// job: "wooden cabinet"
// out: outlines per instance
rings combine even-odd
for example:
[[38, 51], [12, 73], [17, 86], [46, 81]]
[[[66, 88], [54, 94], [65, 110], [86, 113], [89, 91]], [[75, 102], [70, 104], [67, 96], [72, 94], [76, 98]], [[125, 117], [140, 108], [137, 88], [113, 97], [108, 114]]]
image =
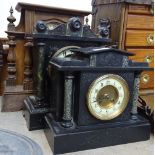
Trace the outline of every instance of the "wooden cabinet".
[[9, 23], [8, 24], [8, 28], [6, 32], [8, 35], [9, 40], [8, 43], [10, 45], [10, 49], [9, 49], [7, 61], [8, 67], [5, 69], [4, 74], [8, 76], [4, 79], [2, 80], [6, 80], [6, 84], [3, 95], [3, 111], [12, 111], [19, 110], [21, 109], [23, 104], [23, 100], [26, 96], [32, 94], [34, 91], [32, 67], [33, 68], [32, 48], [33, 44], [33, 38], [26, 36], [26, 34], [30, 34], [34, 32], [36, 22], [41, 20], [45, 23], [50, 30], [56, 27], [57, 25], [68, 22], [68, 20], [72, 17], [79, 17], [82, 23], [84, 23], [84, 17], [89, 15], [91, 13], [87, 11], [85, 11], [75, 10], [45, 6], [33, 4], [25, 3], [18, 3], [16, 7], [16, 10], [20, 12], [21, 14], [19, 25], [15, 27], [14, 23], [16, 19], [13, 16], [13, 10], [11, 7], [10, 11], [10, 15], [7, 19]]
[[[136, 55], [130, 58], [134, 61], [148, 62], [150, 67], [154, 67], [154, 24], [153, 7], [152, 9], [153, 2], [150, 0], [93, 0], [92, 3], [92, 7], [93, 7], [92, 11], [93, 15], [92, 22], [92, 28], [95, 33], [98, 33], [98, 26], [100, 22], [101, 19], [109, 19], [111, 24], [111, 32], [110, 36], [112, 39], [113, 44], [117, 45], [120, 49], [123, 49], [136, 54]], [[146, 96], [150, 97], [150, 94], [153, 94], [154, 82], [154, 75], [153, 71], [148, 71], [150, 72], [144, 72], [141, 74], [140, 83], [140, 92], [146, 99]]]

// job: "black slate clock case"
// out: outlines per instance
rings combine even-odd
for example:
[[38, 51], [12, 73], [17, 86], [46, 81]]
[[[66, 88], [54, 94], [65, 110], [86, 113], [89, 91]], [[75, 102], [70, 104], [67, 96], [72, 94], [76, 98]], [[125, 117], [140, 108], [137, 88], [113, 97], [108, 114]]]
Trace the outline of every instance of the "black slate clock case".
[[[33, 37], [34, 42], [34, 46], [33, 53], [34, 53], [33, 60], [33, 73], [34, 83], [36, 90], [35, 94], [34, 96], [30, 96], [24, 100], [25, 106], [24, 114], [27, 124], [28, 129], [31, 130], [41, 129], [45, 128], [44, 115], [50, 111], [50, 101], [52, 98], [51, 89], [50, 85], [51, 81], [49, 77], [48, 70], [50, 70], [49, 64], [49, 60], [61, 49], [68, 47], [85, 47], [94, 46], [96, 47], [104, 45], [110, 44], [111, 40], [112, 39], [98, 37], [92, 32], [89, 25], [83, 25], [78, 17], [73, 17], [67, 22], [69, 23], [61, 24], [54, 29], [53, 30], [49, 30], [45, 23], [42, 21], [38, 21], [35, 26], [35, 30], [33, 34], [34, 35], [27, 34], [27, 36], [29, 36]], [[57, 95], [58, 99], [59, 98], [61, 97]]]
[[[82, 57], [85, 57], [85, 61], [84, 66], [80, 66], [80, 69], [73, 74], [75, 74], [74, 85], [74, 94], [73, 105], [74, 105], [73, 109], [74, 119], [77, 125], [81, 126], [83, 125], [87, 125], [105, 123], [119, 122], [129, 120], [131, 116], [130, 112], [132, 107], [133, 94], [134, 78], [134, 72], [130, 70], [126, 67], [126, 70], [122, 70], [123, 58], [123, 56], [131, 56], [132, 54], [133, 53], [121, 52], [116, 49], [108, 49], [103, 52], [102, 54], [98, 53], [97, 59], [96, 62], [96, 68], [99, 67], [100, 69], [103, 65], [105, 69], [103, 69], [99, 71], [98, 72], [95, 68], [91, 67], [91, 70], [84, 68], [89, 65], [89, 59], [88, 55]], [[122, 77], [128, 84], [130, 95], [130, 99], [127, 107], [125, 111], [122, 115], [115, 119], [108, 121], [101, 121], [93, 117], [90, 113], [87, 106], [87, 97], [88, 89], [92, 82], [97, 78], [107, 74], [116, 74]], [[52, 91], [51, 97], [52, 95], [51, 102], [51, 108], [53, 112], [53, 116], [56, 116], [55, 119], [61, 120], [63, 112], [62, 109], [63, 109], [64, 97], [64, 89], [61, 88], [64, 87], [64, 73], [59, 71], [51, 71], [51, 93]], [[89, 49], [84, 49], [90, 51], [94, 48], [87, 48]], [[116, 70], [111, 68], [118, 66]], [[107, 71], [107, 66], [109, 69], [109, 71]], [[132, 65], [131, 61], [128, 62]], [[52, 62], [57, 60], [51, 60]], [[106, 60], [107, 62], [103, 61]], [[53, 110], [56, 109], [56, 111]], [[66, 60], [61, 60], [64, 61]]]
[[[73, 50], [78, 55], [67, 59], [55, 58], [51, 59], [50, 64], [52, 68], [51, 84], [53, 94], [52, 96], [53, 100], [51, 100], [51, 113], [47, 114], [45, 117], [47, 124], [47, 128], [45, 131], [48, 140], [54, 153], [63, 153], [81, 150], [94, 148], [113, 145], [145, 140], [149, 139], [150, 131], [150, 126], [147, 120], [142, 117], [138, 115], [135, 105], [136, 103], [139, 84], [135, 82], [139, 77], [140, 73], [144, 70], [151, 70], [146, 63], [133, 62], [127, 58], [133, 54], [116, 49], [108, 48], [100, 47], [102, 48], [92, 48], [84, 48]], [[130, 98], [127, 106], [125, 110], [121, 115], [114, 119], [107, 121], [102, 121], [95, 118], [91, 115], [87, 107], [87, 98], [86, 98], [89, 86], [95, 79], [106, 74], [116, 74], [120, 76], [125, 79], [128, 85], [130, 93]], [[70, 88], [67, 93], [70, 94], [70, 90], [73, 97], [69, 97], [71, 102], [67, 102], [71, 104], [71, 120], [64, 120], [64, 116], [63, 113], [65, 112], [64, 107], [66, 106], [65, 97], [66, 86], [65, 83], [67, 76], [72, 77], [73, 82]], [[93, 59], [94, 56], [95, 62]], [[70, 125], [68, 126], [69, 121]], [[68, 108], [66, 112], [68, 112]]]
[[[68, 47], [68, 49], [72, 47], [82, 47], [97, 46], [106, 45], [110, 43], [112, 39], [106, 38], [108, 39], [102, 38], [98, 38], [91, 30], [89, 26], [90, 25], [83, 25], [78, 17], [73, 17], [65, 24], [61, 24], [54, 29], [52, 30], [48, 30], [48, 28], [43, 21], [38, 21], [36, 24], [36, 30], [35, 30], [33, 35], [31, 36], [34, 38], [34, 42], [33, 59], [34, 65], [33, 69], [34, 75], [34, 82], [37, 88], [38, 82], [38, 76], [39, 70], [43, 70], [41, 75], [45, 80], [43, 80], [44, 86], [44, 87], [48, 87], [50, 81], [47, 80], [48, 78], [48, 74], [46, 70], [48, 69], [48, 64], [51, 57], [58, 51], [63, 48]], [[46, 88], [42, 88], [42, 89], [47, 92], [43, 94], [44, 98], [48, 99], [49, 93]], [[40, 53], [39, 50], [43, 50]], [[40, 64], [40, 68], [38, 67], [39, 65], [37, 64]], [[76, 26], [77, 23], [77, 27], [73, 27]], [[42, 48], [44, 49], [39, 49]]]
[[[109, 39], [98, 38], [92, 35], [89, 27], [83, 28], [84, 31], [66, 28], [71, 24], [67, 23], [59, 26], [54, 30], [49, 32], [45, 29], [41, 32], [33, 34], [38, 53], [48, 52], [49, 48], [54, 49], [59, 49], [63, 46], [74, 45], [79, 45], [86, 48], [72, 49], [73, 54], [65, 58], [58, 57], [44, 58], [44, 60], [48, 60], [46, 65], [42, 65], [38, 70], [39, 77], [42, 76], [37, 85], [37, 94], [33, 97], [28, 97], [25, 101], [25, 107], [24, 114], [29, 130], [44, 129], [48, 141], [54, 154], [58, 154], [102, 147], [150, 139], [150, 125], [148, 121], [137, 114], [137, 105], [140, 74], [143, 70], [150, 70], [153, 68], [149, 68], [147, 63], [133, 62], [127, 58], [134, 54], [109, 47], [98, 47], [108, 43]], [[99, 77], [108, 74], [115, 74], [121, 76], [127, 83], [129, 88], [130, 98], [127, 107], [119, 116], [112, 120], [104, 121], [99, 120], [92, 116], [87, 107], [87, 94], [89, 87], [94, 80]], [[47, 66], [49, 68], [45, 75], [47, 74], [48, 78], [43, 74]], [[44, 61], [40, 61], [41, 64], [44, 64]], [[84, 35], [79, 35], [82, 31]], [[46, 88], [45, 84], [46, 82], [48, 86]], [[42, 58], [37, 60], [43, 60]]]

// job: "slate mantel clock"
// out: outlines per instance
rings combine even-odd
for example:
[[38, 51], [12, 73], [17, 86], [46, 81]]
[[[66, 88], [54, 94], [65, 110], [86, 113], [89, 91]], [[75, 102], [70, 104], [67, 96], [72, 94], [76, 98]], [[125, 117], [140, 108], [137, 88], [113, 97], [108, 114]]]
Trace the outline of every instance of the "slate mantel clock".
[[51, 112], [45, 115], [47, 127], [45, 131], [46, 136], [54, 154], [58, 154], [107, 146], [132, 142], [150, 139], [149, 138], [150, 134], [150, 126], [147, 120], [137, 114], [137, 104], [139, 85], [139, 79], [140, 73], [144, 70], [150, 70], [153, 68], [149, 68], [147, 63], [133, 62], [127, 58], [134, 54], [116, 49], [103, 47], [87, 47], [89, 48], [72, 49], [73, 54], [68, 58], [55, 57], [50, 60], [51, 72], [51, 88], [52, 96], [50, 104]]
[[53, 30], [48, 30], [45, 24], [39, 21], [36, 26], [36, 31], [33, 36], [36, 47], [35, 52], [39, 54], [34, 61], [35, 63], [34, 74], [36, 75], [36, 94], [25, 99], [25, 107], [24, 114], [29, 130], [44, 129], [48, 141], [54, 154], [59, 154], [114, 145], [150, 139], [149, 138], [150, 130], [150, 126], [147, 120], [137, 114], [137, 104], [139, 85], [139, 79], [140, 73], [144, 70], [150, 70], [153, 68], [149, 68], [147, 63], [133, 62], [127, 58], [128, 56], [132, 56], [133, 54], [109, 47], [103, 45], [109, 44], [109, 39], [101, 38], [97, 38], [91, 31], [88, 25], [82, 25], [78, 18], [71, 18], [68, 23], [60, 25]]
[[103, 37], [98, 38], [91, 30], [89, 24], [82, 25], [82, 23], [78, 17], [73, 17], [66, 23], [55, 26], [51, 31], [51, 26], [47, 25], [42, 21], [38, 21], [35, 26], [35, 30], [33, 35], [27, 34], [27, 36], [32, 36], [34, 45], [33, 54], [34, 52], [33, 61], [33, 75], [36, 92], [34, 96], [30, 96], [25, 99], [25, 107], [24, 114], [27, 124], [29, 130], [41, 129], [45, 128], [44, 115], [50, 111], [50, 104], [52, 96], [51, 92], [50, 81], [49, 75], [47, 70], [50, 70], [50, 67], [48, 67], [49, 61], [52, 57], [58, 57], [63, 58], [68, 57], [72, 55], [71, 49], [77, 49], [83, 47], [95, 46], [95, 47], [109, 44], [112, 40], [108, 38], [101, 38]]

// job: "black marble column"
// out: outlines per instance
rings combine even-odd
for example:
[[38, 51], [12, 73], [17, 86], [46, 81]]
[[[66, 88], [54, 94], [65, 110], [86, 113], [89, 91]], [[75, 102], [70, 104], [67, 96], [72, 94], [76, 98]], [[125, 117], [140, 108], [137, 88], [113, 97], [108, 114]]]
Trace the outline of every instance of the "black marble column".
[[63, 118], [63, 122], [61, 124], [63, 127], [68, 128], [73, 126], [72, 119], [72, 112], [73, 96], [73, 82], [74, 76], [72, 74], [68, 73], [67, 72], [65, 76], [64, 91], [64, 105]]
[[37, 79], [36, 94], [36, 102], [35, 106], [37, 107], [41, 107], [45, 105], [45, 95], [44, 97], [45, 87], [44, 89], [45, 85], [44, 83], [45, 69], [45, 55], [44, 57], [45, 53], [45, 43], [39, 43], [37, 44], [38, 48], [38, 53], [39, 51], [38, 58], [37, 74]]
[[133, 103], [132, 101], [133, 105], [132, 103], [132, 109], [131, 113], [132, 115], [132, 119], [137, 119], [137, 105], [139, 94], [140, 80], [140, 73], [136, 73], [134, 83], [133, 98]]

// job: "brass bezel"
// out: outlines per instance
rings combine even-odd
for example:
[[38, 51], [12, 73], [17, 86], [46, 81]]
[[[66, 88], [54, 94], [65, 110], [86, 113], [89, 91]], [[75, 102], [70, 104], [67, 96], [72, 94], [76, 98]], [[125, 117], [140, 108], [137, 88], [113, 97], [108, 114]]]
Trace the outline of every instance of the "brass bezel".
[[[101, 76], [97, 78], [97, 79], [93, 81], [88, 90], [87, 97], [87, 105], [90, 112], [94, 117], [100, 120], [111, 120], [119, 116], [124, 111], [128, 104], [129, 98], [129, 88], [127, 83], [121, 76], [114, 74], [108, 74]], [[123, 100], [122, 105], [119, 110], [114, 112], [112, 115], [108, 115], [104, 117], [97, 114], [94, 111], [91, 106], [90, 98], [90, 94], [92, 90], [92, 89], [97, 83], [103, 79], [107, 79], [105, 78], [112, 78], [119, 81], [122, 85], [124, 90], [125, 96]]]

